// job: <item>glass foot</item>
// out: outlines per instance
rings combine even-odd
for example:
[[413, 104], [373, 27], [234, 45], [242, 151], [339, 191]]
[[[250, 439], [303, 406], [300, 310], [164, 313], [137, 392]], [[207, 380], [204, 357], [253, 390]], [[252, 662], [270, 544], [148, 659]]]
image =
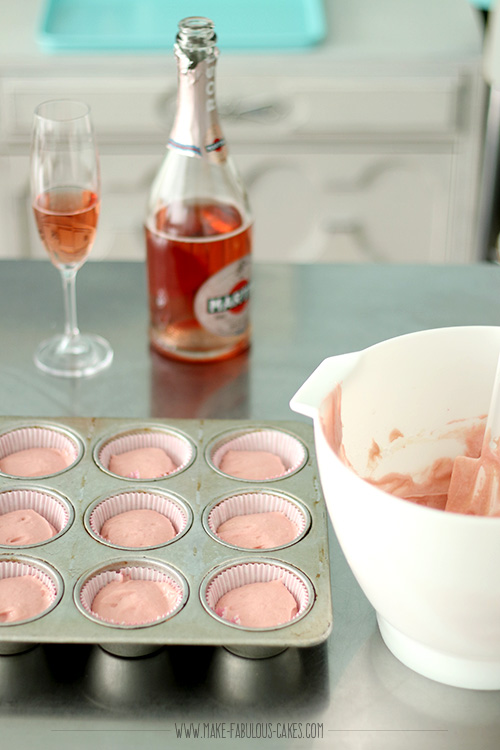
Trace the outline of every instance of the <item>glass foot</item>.
[[59, 335], [41, 343], [34, 355], [34, 360], [37, 367], [44, 372], [57, 376], [78, 378], [93, 375], [109, 366], [113, 358], [113, 350], [107, 341], [103, 338], [98, 336], [81, 334], [75, 337], [70, 337]]

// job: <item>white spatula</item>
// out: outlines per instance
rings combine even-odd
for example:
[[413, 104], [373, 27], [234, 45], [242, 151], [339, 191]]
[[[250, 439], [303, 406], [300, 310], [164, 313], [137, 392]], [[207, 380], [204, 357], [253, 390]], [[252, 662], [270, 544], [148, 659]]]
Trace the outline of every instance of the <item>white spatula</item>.
[[455, 459], [447, 498], [446, 511], [486, 516], [500, 515], [500, 358], [499, 356], [492, 392], [480, 457], [476, 458], [460, 456]]

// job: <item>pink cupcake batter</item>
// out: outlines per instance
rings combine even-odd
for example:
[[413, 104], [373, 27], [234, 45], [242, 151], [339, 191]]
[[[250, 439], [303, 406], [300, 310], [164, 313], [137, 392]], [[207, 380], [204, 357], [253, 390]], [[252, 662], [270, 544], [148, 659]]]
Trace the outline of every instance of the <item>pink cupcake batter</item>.
[[0, 579], [0, 622], [14, 622], [31, 618], [45, 611], [52, 604], [52, 596], [50, 590], [42, 581], [31, 575], [25, 575]]
[[298, 612], [298, 604], [281, 580], [274, 580], [269, 582], [260, 582], [243, 585], [229, 591], [218, 600], [215, 608], [216, 614], [231, 622], [246, 627], [273, 627], [290, 621]]
[[239, 450], [234, 450], [230, 449], [224, 455], [221, 460], [219, 467], [221, 471], [234, 477], [250, 480], [263, 480], [275, 478], [285, 473], [286, 469], [280, 457], [273, 453], [267, 451]]
[[19, 545], [34, 544], [49, 539], [55, 535], [57, 531], [44, 517], [32, 509], [29, 508], [16, 510], [0, 515], [0, 544], [9, 545]]
[[298, 531], [297, 526], [286, 517], [284, 513], [277, 511], [266, 512], [235, 516], [222, 523], [217, 529], [217, 536], [226, 542], [241, 547], [251, 549], [263, 549], [281, 546], [289, 543], [296, 538]]
[[58, 450], [53, 448], [35, 447], [15, 452], [6, 456], [0, 460], [0, 470], [5, 473], [15, 476], [29, 477], [42, 476], [57, 473], [67, 468], [76, 459], [70, 452]]
[[110, 471], [120, 476], [137, 479], [144, 479], [157, 478], [168, 474], [172, 472], [177, 468], [171, 459], [163, 449], [154, 447], [146, 447], [129, 451], [119, 454], [111, 456], [108, 467]]
[[170, 520], [162, 514], [154, 510], [146, 509], [137, 509], [120, 513], [106, 520], [99, 534], [113, 544], [129, 547], [138, 547], [155, 546], [166, 542], [175, 537], [176, 531]]
[[92, 612], [108, 622], [131, 625], [139, 625], [153, 622], [169, 613], [176, 605], [179, 599], [179, 590], [167, 581], [156, 581], [132, 579], [128, 574], [119, 573], [115, 579], [103, 587], [94, 598], [91, 607]]

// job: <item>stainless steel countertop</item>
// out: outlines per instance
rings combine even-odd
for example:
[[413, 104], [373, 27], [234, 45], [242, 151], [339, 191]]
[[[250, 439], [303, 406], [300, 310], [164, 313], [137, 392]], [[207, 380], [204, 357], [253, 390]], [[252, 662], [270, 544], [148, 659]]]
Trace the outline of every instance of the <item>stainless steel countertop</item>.
[[[500, 693], [462, 690], [438, 684], [407, 669], [390, 654], [378, 634], [374, 612], [357, 585], [330, 528], [334, 628], [326, 644], [309, 650], [289, 650], [269, 660], [245, 660], [220, 649], [196, 647], [168, 648], [146, 659], [124, 660], [89, 646], [39, 647], [24, 654], [0, 658], [0, 726], [2, 747], [79, 748], [186, 748], [341, 748], [455, 750], [476, 748], [496, 750], [500, 743]], [[109, 371], [78, 383], [39, 374], [31, 358], [37, 342], [62, 327], [62, 294], [57, 271], [46, 261], [0, 261], [0, 414], [24, 416], [80, 416], [299, 419], [287, 406], [290, 398], [316, 365], [328, 355], [355, 350], [392, 336], [421, 329], [451, 325], [500, 324], [500, 268], [494, 265], [460, 266], [255, 266], [253, 294], [253, 346], [249, 353], [223, 363], [202, 366], [170, 362], [150, 353], [146, 342], [147, 310], [144, 266], [132, 263], [88, 263], [79, 273], [77, 288], [80, 328], [107, 336], [115, 349], [115, 359]], [[199, 729], [201, 737], [188, 739], [184, 731]]]

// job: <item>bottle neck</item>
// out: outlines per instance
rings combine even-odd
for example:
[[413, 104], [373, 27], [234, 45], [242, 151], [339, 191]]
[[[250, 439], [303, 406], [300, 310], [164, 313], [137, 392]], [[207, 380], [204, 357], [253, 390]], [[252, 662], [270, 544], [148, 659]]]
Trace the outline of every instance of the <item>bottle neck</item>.
[[226, 159], [227, 155], [225, 143], [218, 117], [215, 94], [215, 83], [216, 65], [218, 52], [215, 46], [202, 55], [198, 52], [194, 55], [182, 48], [178, 42], [175, 48], [177, 59], [178, 83], [177, 106], [176, 115], [168, 143], [168, 147], [191, 157], [207, 159], [212, 162], [221, 163]]

